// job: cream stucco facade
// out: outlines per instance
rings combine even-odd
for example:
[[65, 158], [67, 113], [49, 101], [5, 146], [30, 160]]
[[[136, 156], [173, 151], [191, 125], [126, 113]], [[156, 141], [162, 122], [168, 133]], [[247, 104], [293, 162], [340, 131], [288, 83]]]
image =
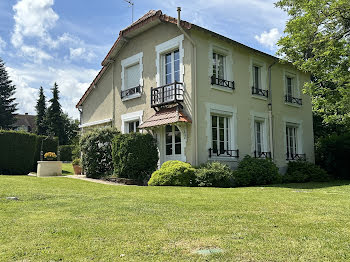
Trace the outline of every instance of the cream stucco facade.
[[[141, 132], [150, 132], [157, 138], [161, 162], [172, 159], [178, 159], [196, 165], [209, 161], [219, 160], [234, 166], [246, 155], [253, 156], [258, 145], [260, 152], [271, 152], [275, 162], [281, 169], [287, 165], [286, 155], [289, 148], [296, 155], [305, 155], [308, 161], [314, 162], [314, 152], [311, 102], [310, 97], [302, 93], [303, 84], [309, 80], [309, 75], [299, 71], [289, 64], [282, 64], [276, 58], [240, 44], [194, 25], [184, 33], [175, 23], [160, 21], [161, 17], [148, 22], [142, 21], [142, 25], [122, 36], [105, 59], [103, 71], [93, 83], [78, 105], [81, 112], [81, 129], [85, 129], [98, 126], [114, 126], [123, 132], [132, 132], [135, 126], [144, 122], [162, 108], [151, 108], [151, 89], [164, 85], [172, 77], [183, 84], [183, 99], [180, 103], [180, 110], [192, 121], [172, 124], [176, 129], [162, 125], [146, 128]], [[213, 75], [213, 63], [217, 63], [216, 72], [228, 80], [229, 87], [224, 84], [212, 84], [211, 79]], [[257, 80], [261, 89], [269, 95], [252, 95], [252, 86], [256, 86]], [[131, 82], [140, 87], [122, 94]], [[285, 101], [292, 93], [296, 100]], [[180, 142], [174, 133], [181, 134]], [[215, 151], [215, 146], [222, 148]], [[216, 53], [216, 61], [212, 56]]]

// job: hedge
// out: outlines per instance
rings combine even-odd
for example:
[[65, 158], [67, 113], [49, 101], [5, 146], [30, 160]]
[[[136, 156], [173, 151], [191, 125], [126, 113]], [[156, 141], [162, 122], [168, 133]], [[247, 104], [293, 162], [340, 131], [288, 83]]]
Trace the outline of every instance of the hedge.
[[94, 129], [84, 134], [81, 138], [80, 142], [80, 146], [82, 154], [82, 165], [83, 171], [86, 176], [90, 178], [100, 178], [105, 176], [109, 176], [113, 174], [112, 147], [112, 141], [115, 135], [117, 135], [120, 133], [117, 129], [108, 127], [109, 128], [98, 129]]
[[72, 145], [61, 145], [60, 147], [59, 145], [60, 156], [60, 160], [63, 161], [72, 161], [72, 151], [74, 148], [74, 146]]
[[41, 135], [38, 135], [36, 141], [34, 162], [33, 164], [32, 171], [35, 171], [36, 173], [37, 165], [37, 161], [41, 160], [40, 159], [40, 155], [42, 140], [43, 142], [43, 154], [45, 154], [47, 152], [53, 152], [57, 154], [58, 142], [58, 138], [56, 137], [49, 137]]
[[200, 166], [196, 171], [196, 181], [199, 187], [232, 187], [235, 185], [234, 182], [234, 174], [230, 167], [228, 165], [220, 163], [221, 162], [209, 162], [205, 164]]
[[37, 140], [37, 135], [25, 132], [12, 131], [8, 131], [0, 130], [0, 143], [1, 147], [0, 154], [0, 174], [9, 175], [19, 175], [28, 174], [32, 169], [35, 158], [35, 152]]
[[133, 179], [137, 180], [141, 182], [147, 182], [149, 179], [151, 174], [156, 170], [158, 162], [158, 153], [156, 141], [150, 134], [131, 133], [129, 134], [122, 134], [116, 135], [113, 141], [112, 150], [113, 161], [114, 167], [114, 175], [121, 178], [126, 178]]
[[310, 182], [310, 181], [315, 182], [326, 182], [331, 180], [331, 178], [327, 173], [325, 170], [314, 164], [306, 161], [290, 161], [288, 164], [287, 171], [285, 175], [283, 177], [283, 182], [295, 182], [299, 183]]

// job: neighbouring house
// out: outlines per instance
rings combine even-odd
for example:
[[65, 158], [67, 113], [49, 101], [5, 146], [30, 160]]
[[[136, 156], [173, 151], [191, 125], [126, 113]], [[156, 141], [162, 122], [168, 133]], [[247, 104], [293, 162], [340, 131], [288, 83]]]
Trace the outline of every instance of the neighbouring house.
[[12, 125], [12, 129], [18, 131], [24, 131], [34, 133], [36, 126], [36, 119], [35, 121], [36, 116], [34, 115], [30, 115], [27, 113], [23, 114], [17, 114], [16, 117], [16, 122]]
[[222, 161], [234, 167], [240, 159], [247, 155], [262, 158], [272, 158], [282, 170], [290, 160], [305, 159], [314, 163], [314, 147], [311, 98], [302, 92], [303, 83], [310, 81], [310, 75], [300, 71], [290, 64], [280, 62], [278, 58], [249, 47], [216, 33], [191, 23], [180, 20], [180, 9], [177, 19], [153, 10], [120, 32], [118, 38], [102, 62], [102, 68], [76, 106], [80, 112], [82, 131], [93, 127], [114, 126], [125, 133], [139, 131], [152, 133], [158, 142], [161, 163], [176, 159], [196, 165], [209, 161]]

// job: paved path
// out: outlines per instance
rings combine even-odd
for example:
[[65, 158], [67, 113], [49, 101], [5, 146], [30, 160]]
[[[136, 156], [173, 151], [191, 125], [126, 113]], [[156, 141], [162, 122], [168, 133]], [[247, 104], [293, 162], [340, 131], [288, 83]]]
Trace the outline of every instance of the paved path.
[[124, 184], [113, 182], [107, 181], [96, 179], [88, 178], [84, 175], [69, 175], [65, 176], [61, 176], [64, 177], [70, 178], [83, 180], [96, 183], [105, 184], [121, 186], [124, 186]]

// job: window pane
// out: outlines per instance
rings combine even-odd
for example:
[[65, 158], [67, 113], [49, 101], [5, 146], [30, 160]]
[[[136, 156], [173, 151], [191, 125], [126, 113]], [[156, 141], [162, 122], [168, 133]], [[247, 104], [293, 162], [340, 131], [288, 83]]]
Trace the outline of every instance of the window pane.
[[129, 133], [133, 133], [134, 131], [134, 122], [129, 122]]
[[136, 127], [137, 129], [139, 125], [139, 121], [136, 121]]
[[220, 141], [220, 154], [223, 154], [225, 151], [225, 145], [224, 147], [225, 143]]
[[220, 142], [223, 141], [224, 141], [224, 129], [219, 129], [219, 136]]
[[217, 141], [213, 141], [212, 148], [213, 146], [213, 153], [217, 153]]
[[166, 144], [166, 155], [172, 155], [172, 144], [168, 144], [167, 146]]
[[212, 127], [217, 127], [217, 116], [212, 116]]
[[224, 122], [225, 118], [223, 117], [219, 117], [219, 126], [220, 128], [224, 128]]
[[169, 53], [165, 55], [165, 60], [166, 64], [169, 63], [171, 63], [171, 53]]
[[180, 81], [180, 71], [175, 71], [174, 76], [174, 80], [178, 82]]
[[221, 55], [217, 55], [218, 59], [217, 60], [218, 76], [218, 78], [223, 79], [224, 79], [224, 57]]
[[175, 143], [181, 143], [181, 133], [179, 129], [175, 126], [175, 132], [174, 130], [175, 139]]
[[175, 154], [181, 154], [181, 144], [175, 144]]
[[171, 84], [172, 82], [172, 76], [173, 75], [170, 74], [166, 75], [166, 83], [164, 84]]
[[260, 83], [259, 78], [259, 67], [255, 66], [254, 67], [254, 87], [256, 88], [260, 88], [259, 85], [259, 81]]
[[217, 128], [212, 128], [212, 140], [217, 140]]

